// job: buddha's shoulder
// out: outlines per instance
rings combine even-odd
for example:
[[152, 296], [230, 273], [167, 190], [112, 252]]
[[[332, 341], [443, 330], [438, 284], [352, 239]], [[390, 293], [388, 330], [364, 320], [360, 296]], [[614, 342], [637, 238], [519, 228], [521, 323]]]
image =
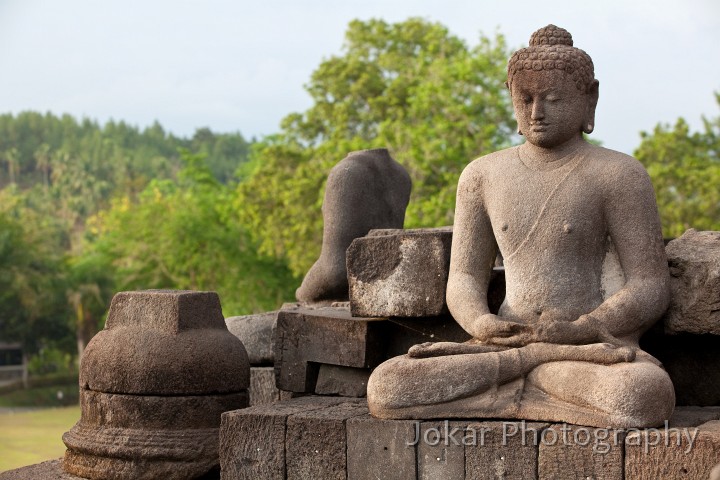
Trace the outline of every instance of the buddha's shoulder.
[[485, 177], [495, 175], [507, 170], [519, 158], [516, 151], [518, 147], [513, 147], [498, 151], [479, 157], [466, 166], [463, 172], [463, 176], [480, 176]]
[[621, 152], [594, 145], [590, 145], [587, 157], [589, 161], [585, 162], [590, 172], [599, 179], [604, 179], [615, 182], [625, 183], [648, 177], [647, 173], [644, 167], [638, 160], [631, 156]]

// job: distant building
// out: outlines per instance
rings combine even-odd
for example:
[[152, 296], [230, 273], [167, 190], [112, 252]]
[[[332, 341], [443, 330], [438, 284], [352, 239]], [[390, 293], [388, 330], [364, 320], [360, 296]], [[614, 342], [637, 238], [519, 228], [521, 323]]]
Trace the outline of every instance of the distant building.
[[0, 342], [0, 386], [21, 381], [26, 381], [27, 377], [27, 366], [24, 353], [22, 349], [22, 345], [18, 343], [6, 343]]

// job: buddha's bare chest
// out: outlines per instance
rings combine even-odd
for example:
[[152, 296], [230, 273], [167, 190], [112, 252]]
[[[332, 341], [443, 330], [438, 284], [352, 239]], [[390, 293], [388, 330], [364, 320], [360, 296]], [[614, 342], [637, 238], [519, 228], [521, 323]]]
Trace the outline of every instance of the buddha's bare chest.
[[606, 233], [603, 210], [603, 197], [596, 182], [579, 172], [562, 169], [549, 172], [536, 172], [521, 168], [519, 172], [508, 171], [503, 174], [501, 181], [495, 181], [485, 198], [494, 235], [504, 256], [511, 255], [527, 244], [542, 245], [543, 251], [573, 250], [599, 247], [605, 241]]

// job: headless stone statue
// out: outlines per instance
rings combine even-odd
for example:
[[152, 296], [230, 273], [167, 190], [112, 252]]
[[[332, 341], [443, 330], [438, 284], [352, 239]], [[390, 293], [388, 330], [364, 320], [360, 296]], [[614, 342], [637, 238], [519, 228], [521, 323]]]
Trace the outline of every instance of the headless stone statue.
[[[639, 336], [663, 314], [669, 302], [669, 276], [653, 188], [643, 166], [630, 156], [586, 143], [582, 135], [593, 130], [598, 88], [591, 59], [585, 52], [573, 47], [569, 32], [551, 25], [533, 33], [529, 47], [516, 52], [509, 61], [507, 83], [524, 144], [482, 157], [467, 166], [459, 180], [446, 303], [456, 321], [475, 338], [466, 343], [431, 343], [413, 346], [406, 355], [382, 363], [372, 374], [367, 388], [371, 414], [383, 418], [517, 418], [619, 428], [656, 426], [669, 418], [675, 404], [672, 382], [657, 360], [638, 348]], [[490, 313], [487, 302], [488, 281], [498, 248], [504, 258], [507, 294], [498, 316]], [[612, 255], [620, 262], [615, 282], [607, 281]]]
[[346, 265], [346, 251], [354, 239], [365, 236], [370, 229], [403, 229], [405, 212], [411, 189], [411, 180], [405, 169], [391, 157], [387, 149], [374, 149], [352, 152], [332, 169], [328, 177], [323, 204], [323, 242], [320, 256], [308, 272], [296, 293], [297, 299], [302, 302], [342, 301], [348, 299], [348, 285]]

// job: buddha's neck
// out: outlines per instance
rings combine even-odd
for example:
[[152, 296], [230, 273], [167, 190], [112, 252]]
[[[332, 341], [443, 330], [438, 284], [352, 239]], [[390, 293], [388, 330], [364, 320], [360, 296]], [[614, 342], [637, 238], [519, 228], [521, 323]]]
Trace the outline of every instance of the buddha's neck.
[[545, 166], [549, 167], [553, 164], [562, 160], [574, 153], [587, 144], [580, 135], [560, 145], [550, 148], [546, 148], [535, 145], [527, 141], [520, 146], [523, 159], [529, 161], [538, 166]]

